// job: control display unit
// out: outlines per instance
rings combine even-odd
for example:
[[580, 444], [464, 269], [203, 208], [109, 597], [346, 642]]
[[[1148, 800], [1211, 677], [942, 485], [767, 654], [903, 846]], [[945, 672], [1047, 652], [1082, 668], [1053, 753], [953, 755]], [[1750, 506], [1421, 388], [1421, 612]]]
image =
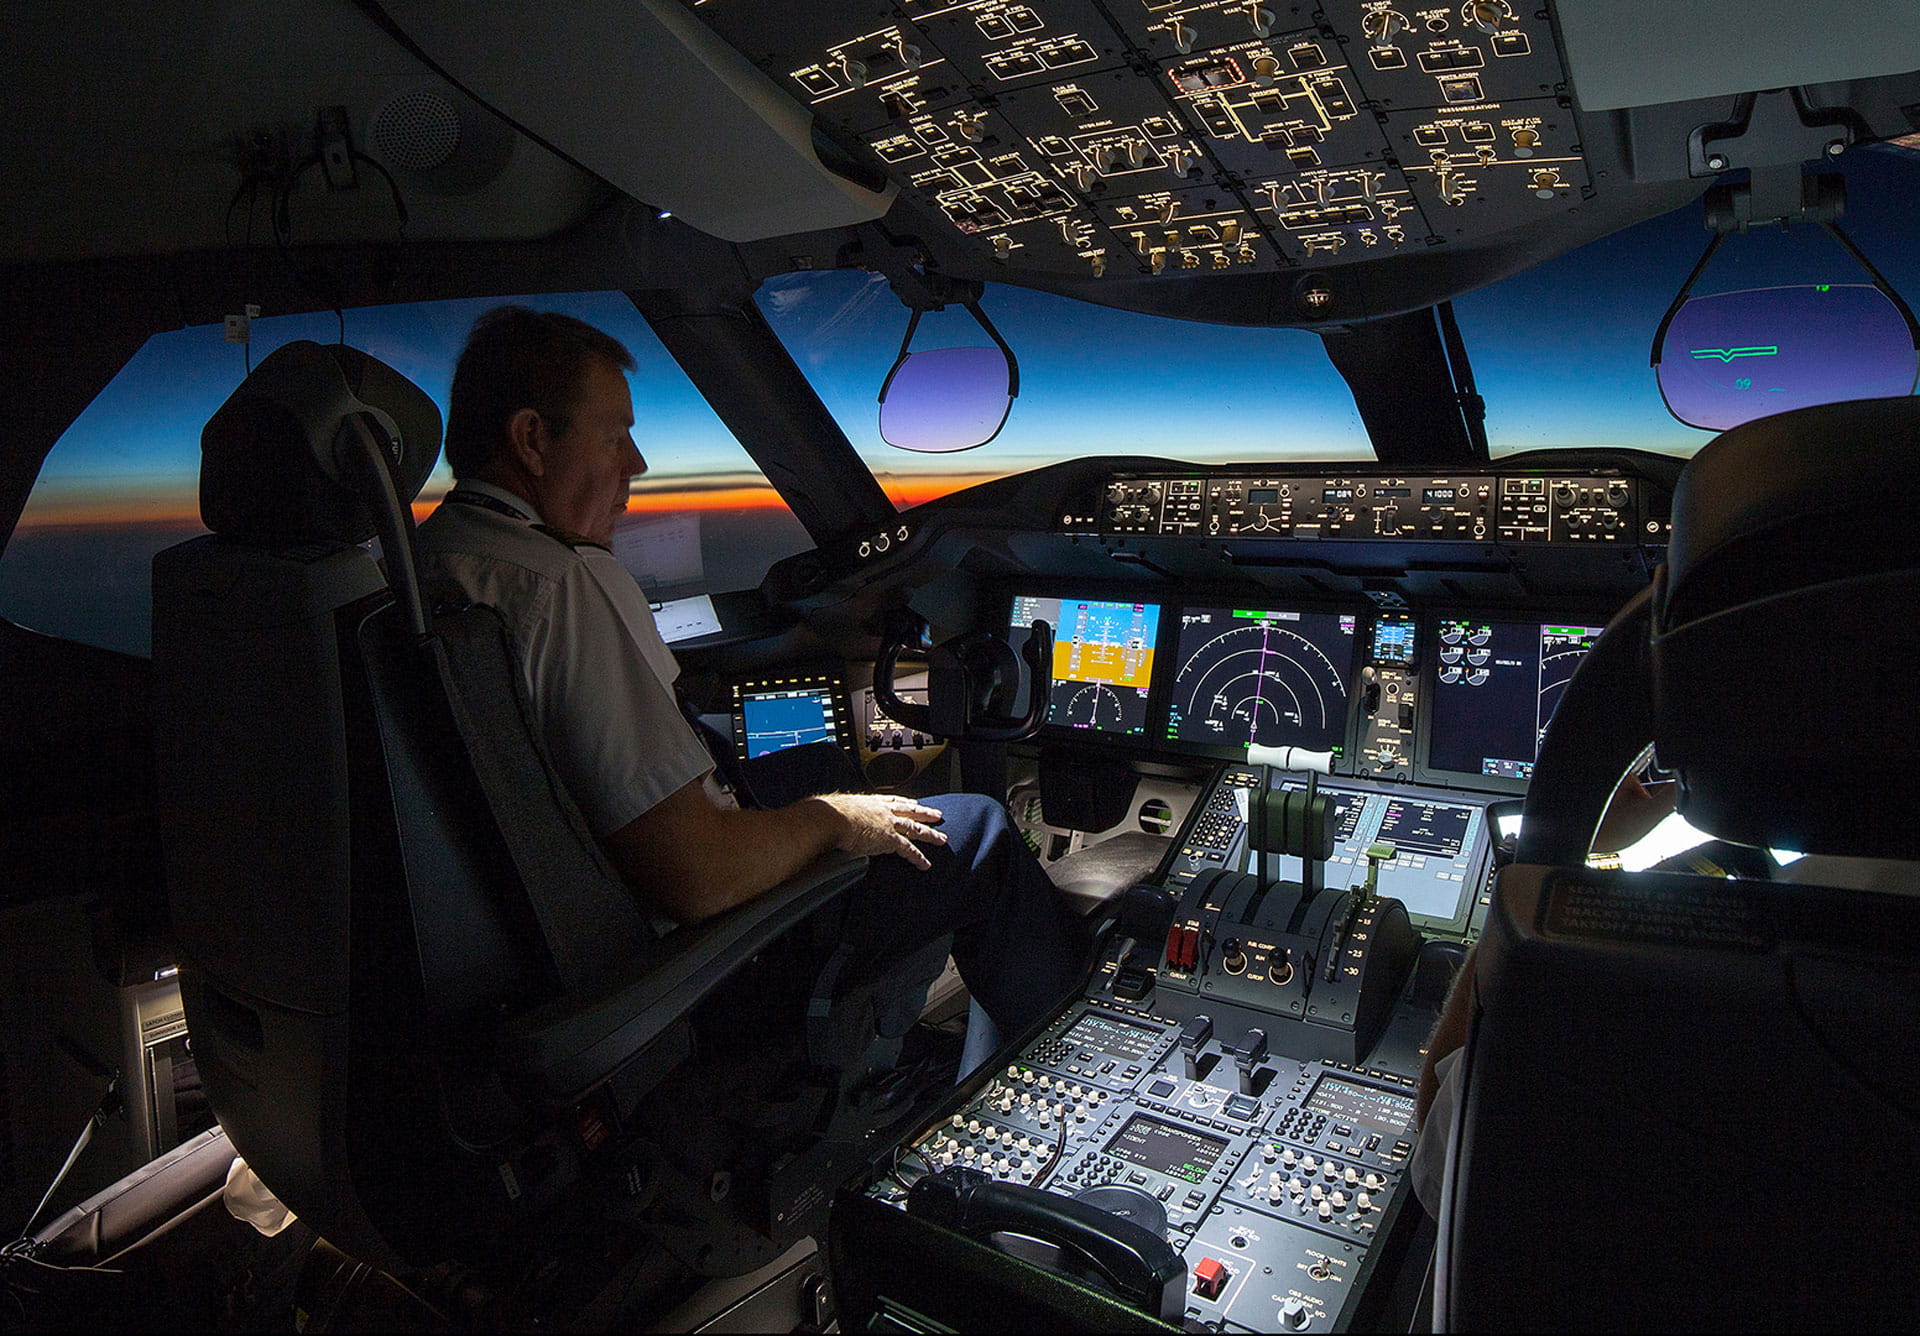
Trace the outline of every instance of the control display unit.
[[1012, 602], [1009, 641], [1017, 651], [1023, 647], [1035, 619], [1053, 626], [1052, 683], [1045, 722], [1051, 725], [1119, 735], [1144, 734], [1155, 673], [1160, 611], [1158, 604], [1100, 599], [1017, 595]]
[[1547, 726], [1573, 674], [1602, 627], [1556, 622], [1449, 618], [1436, 622], [1431, 649], [1436, 673], [1428, 751], [1428, 770], [1469, 776], [1522, 781], [1530, 779]]
[[852, 738], [846, 694], [839, 676], [828, 674], [775, 678], [735, 683], [732, 694], [733, 734], [737, 754], [744, 760], [818, 742], [835, 742], [852, 753]]
[[1190, 1127], [1137, 1113], [1126, 1122], [1105, 1148], [1105, 1154], [1178, 1180], [1202, 1183], [1231, 1143], [1226, 1139], [1200, 1132]]
[[1168, 739], [1219, 745], [1294, 745], [1313, 750], [1344, 751], [1349, 697], [1358, 644], [1356, 615], [1346, 613], [1194, 606], [1181, 610], [1175, 675], [1167, 724]]

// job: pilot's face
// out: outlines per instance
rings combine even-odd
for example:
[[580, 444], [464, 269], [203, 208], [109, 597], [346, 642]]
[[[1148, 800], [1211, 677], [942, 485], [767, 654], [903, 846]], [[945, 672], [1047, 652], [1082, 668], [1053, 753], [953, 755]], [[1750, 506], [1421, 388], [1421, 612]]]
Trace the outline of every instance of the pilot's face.
[[627, 507], [630, 479], [645, 473], [646, 465], [631, 436], [634, 419], [630, 391], [623, 372], [597, 356], [590, 359], [565, 432], [549, 441], [537, 500], [545, 523], [602, 544], [610, 543], [614, 525]]

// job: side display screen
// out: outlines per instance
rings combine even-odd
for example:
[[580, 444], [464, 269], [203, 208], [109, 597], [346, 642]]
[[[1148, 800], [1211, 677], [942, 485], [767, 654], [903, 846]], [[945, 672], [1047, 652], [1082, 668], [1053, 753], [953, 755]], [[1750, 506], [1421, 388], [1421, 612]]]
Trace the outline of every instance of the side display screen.
[[824, 690], [792, 690], [743, 694], [741, 702], [744, 717], [745, 753], [749, 759], [793, 747], [821, 741], [837, 741], [832, 694]]
[[1327, 1075], [1317, 1084], [1305, 1105], [1308, 1110], [1327, 1114], [1333, 1118], [1397, 1136], [1407, 1131], [1411, 1126], [1415, 1105], [1411, 1096]]
[[1181, 612], [1176, 674], [1167, 729], [1169, 740], [1226, 745], [1294, 745], [1313, 750], [1343, 750], [1349, 693], [1358, 645], [1354, 614], [1212, 607], [1189, 607]]
[[1574, 671], [1602, 628], [1566, 624], [1452, 619], [1438, 623], [1433, 648], [1437, 671], [1428, 762], [1430, 769], [1510, 779], [1530, 779], [1550, 719]]
[[1052, 725], [1123, 735], [1144, 733], [1155, 666], [1160, 605], [1106, 600], [1017, 596], [1012, 601], [1008, 639], [1017, 652], [1025, 645], [1032, 621], [1043, 620], [1053, 627], [1052, 684], [1045, 722]]

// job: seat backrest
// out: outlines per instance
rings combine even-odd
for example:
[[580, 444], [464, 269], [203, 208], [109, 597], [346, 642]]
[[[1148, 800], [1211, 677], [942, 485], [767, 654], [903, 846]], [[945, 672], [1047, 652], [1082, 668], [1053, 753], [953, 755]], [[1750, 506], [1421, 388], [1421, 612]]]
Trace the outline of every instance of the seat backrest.
[[[447, 608], [426, 619], [411, 566], [410, 524], [392, 525], [438, 457], [440, 418], [430, 398], [389, 368], [349, 348], [294, 343], [266, 358], [209, 423], [203, 438], [202, 513], [212, 532], [155, 558], [153, 645], [157, 779], [167, 878], [190, 1030], [211, 1101], [239, 1152], [289, 1206], [341, 1250], [392, 1268], [455, 1254], [557, 1192], [567, 1177], [565, 1155], [492, 1063], [493, 1029], [502, 1017], [611, 985], [648, 952], [654, 933], [551, 771], [520, 694], [504, 631], [489, 608]], [[368, 546], [378, 518], [392, 587]]]
[[1584, 855], [1613, 785], [1648, 742], [1680, 779], [1680, 811], [1706, 833], [1739, 843], [1896, 860], [1915, 858], [1920, 776], [1910, 757], [1920, 648], [1920, 543], [1897, 500], [1920, 485], [1920, 404], [1910, 398], [1823, 406], [1745, 425], [1718, 438], [1687, 465], [1676, 497], [1670, 562], [1605, 632], [1571, 682], [1546, 737], [1526, 805], [1517, 863], [1501, 871], [1476, 959], [1471, 1030], [1442, 1196], [1435, 1293], [1436, 1330], [1908, 1326], [1920, 1306], [1920, 1207], [1909, 1186], [1920, 1170], [1920, 867], [1908, 868], [1907, 893], [1585, 868]]

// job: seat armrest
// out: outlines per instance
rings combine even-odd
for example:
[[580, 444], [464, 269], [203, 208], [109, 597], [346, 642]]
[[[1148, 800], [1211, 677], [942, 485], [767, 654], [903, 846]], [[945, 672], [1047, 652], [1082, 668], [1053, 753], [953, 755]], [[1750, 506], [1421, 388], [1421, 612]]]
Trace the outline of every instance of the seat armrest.
[[831, 852], [756, 898], [712, 918], [667, 934], [631, 971], [594, 996], [562, 998], [504, 1021], [497, 1035], [498, 1061], [506, 1075], [543, 1099], [566, 1101], [578, 1098], [643, 1049], [757, 953], [836, 898], [866, 873], [866, 858]]

